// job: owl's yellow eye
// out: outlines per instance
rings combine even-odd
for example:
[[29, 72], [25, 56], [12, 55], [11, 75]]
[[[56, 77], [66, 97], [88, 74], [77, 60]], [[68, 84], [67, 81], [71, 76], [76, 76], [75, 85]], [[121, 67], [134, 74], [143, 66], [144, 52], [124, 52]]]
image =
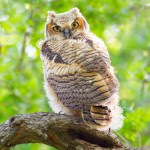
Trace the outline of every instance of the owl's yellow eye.
[[73, 22], [72, 25], [73, 30], [74, 29], [78, 28], [79, 24], [78, 22]]
[[56, 33], [57, 32], [61, 31], [61, 27], [57, 25], [53, 27], [53, 29]]

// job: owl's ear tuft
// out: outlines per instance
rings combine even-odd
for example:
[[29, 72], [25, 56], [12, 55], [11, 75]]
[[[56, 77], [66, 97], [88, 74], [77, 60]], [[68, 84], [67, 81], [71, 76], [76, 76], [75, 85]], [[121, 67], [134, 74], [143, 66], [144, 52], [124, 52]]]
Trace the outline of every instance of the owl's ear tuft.
[[55, 14], [56, 15], [54, 11], [48, 11], [47, 22], [50, 22], [55, 18]]
[[48, 11], [48, 17], [54, 18], [55, 16], [55, 12], [53, 11]]
[[72, 8], [71, 11], [72, 13], [77, 15], [80, 14], [80, 10], [76, 7], [74, 8]]

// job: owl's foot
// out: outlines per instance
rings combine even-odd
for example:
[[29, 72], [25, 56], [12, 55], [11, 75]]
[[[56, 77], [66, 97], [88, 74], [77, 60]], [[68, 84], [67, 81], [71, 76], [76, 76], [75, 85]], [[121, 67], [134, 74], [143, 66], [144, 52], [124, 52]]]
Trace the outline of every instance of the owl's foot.
[[111, 128], [108, 129], [108, 134], [106, 135], [110, 135], [111, 131]]

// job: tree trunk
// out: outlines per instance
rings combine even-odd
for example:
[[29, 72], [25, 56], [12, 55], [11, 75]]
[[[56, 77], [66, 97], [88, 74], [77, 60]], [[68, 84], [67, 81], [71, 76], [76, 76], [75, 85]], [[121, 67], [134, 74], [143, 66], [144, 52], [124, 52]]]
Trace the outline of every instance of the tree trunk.
[[100, 132], [85, 125], [81, 119], [70, 116], [60, 114], [50, 113], [39, 112], [39, 113], [30, 114], [22, 115], [18, 115], [14, 116], [2, 124], [0, 126], [0, 150], [7, 150], [16, 145], [26, 143], [44, 143], [44, 144], [52, 146], [60, 150], [104, 150], [102, 149], [108, 150], [112, 149], [116, 150], [121, 148], [123, 149], [127, 149], [117, 137], [112, 133], [110, 133]]

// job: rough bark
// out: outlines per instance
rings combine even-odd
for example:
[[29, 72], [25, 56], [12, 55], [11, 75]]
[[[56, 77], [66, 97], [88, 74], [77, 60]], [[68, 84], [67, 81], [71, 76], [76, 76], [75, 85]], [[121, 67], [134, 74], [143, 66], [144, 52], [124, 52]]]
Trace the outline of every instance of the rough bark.
[[90, 128], [83, 123], [81, 119], [70, 116], [58, 114], [50, 113], [39, 112], [39, 113], [30, 114], [22, 115], [18, 115], [14, 116], [2, 124], [0, 126], [0, 150], [7, 150], [16, 145], [26, 143], [43, 143], [54, 147], [60, 150], [93, 150], [112, 149], [116, 150], [122, 148], [120, 149], [125, 149], [125, 147], [122, 143], [114, 134], [101, 132], [98, 131]]

